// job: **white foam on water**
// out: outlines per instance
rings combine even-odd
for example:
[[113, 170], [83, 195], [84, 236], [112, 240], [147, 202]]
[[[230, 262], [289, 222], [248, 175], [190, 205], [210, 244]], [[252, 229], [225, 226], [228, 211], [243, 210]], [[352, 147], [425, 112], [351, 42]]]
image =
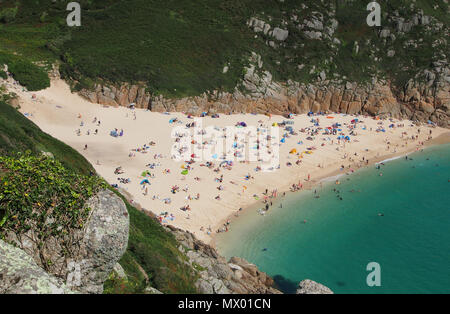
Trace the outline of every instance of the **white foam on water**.
[[323, 178], [323, 179], [319, 181], [321, 182], [332, 182], [337, 180], [346, 174], [344, 173], [340, 174], [334, 176]]
[[382, 163], [386, 163], [390, 161], [396, 160], [405, 157], [403, 156], [398, 156], [390, 158], [384, 160], [377, 163], [375, 164], [377, 165]]

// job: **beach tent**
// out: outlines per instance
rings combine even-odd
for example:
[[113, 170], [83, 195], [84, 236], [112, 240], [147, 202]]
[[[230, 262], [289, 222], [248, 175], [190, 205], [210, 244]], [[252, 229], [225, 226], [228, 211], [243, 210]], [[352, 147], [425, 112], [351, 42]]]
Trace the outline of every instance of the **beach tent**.
[[279, 142], [284, 143], [285, 143], [285, 138], [284, 138]]
[[146, 171], [142, 172], [141, 176], [144, 177], [148, 175], [152, 175], [151, 174], [147, 169]]
[[145, 180], [142, 180], [140, 184], [142, 185], [145, 184], [150, 184], [149, 180], [147, 179], [143, 179]]

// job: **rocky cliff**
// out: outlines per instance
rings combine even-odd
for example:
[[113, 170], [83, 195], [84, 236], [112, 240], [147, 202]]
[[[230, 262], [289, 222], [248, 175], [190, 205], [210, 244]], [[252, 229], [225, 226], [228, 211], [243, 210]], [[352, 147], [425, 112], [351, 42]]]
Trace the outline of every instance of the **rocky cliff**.
[[[357, 113], [373, 115], [383, 115], [423, 122], [431, 121], [443, 127], [449, 127], [450, 103], [450, 70], [448, 56], [449, 23], [446, 17], [450, 11], [449, 1], [434, 1], [433, 5], [422, 2], [398, 1], [394, 4], [382, 4], [382, 22], [380, 27], [368, 27], [366, 23], [367, 11], [359, 1], [348, 0], [339, 2], [332, 1], [287, 3], [280, 1], [281, 12], [274, 8], [253, 14], [242, 26], [254, 34], [255, 49], [243, 57], [246, 61], [233, 91], [210, 90], [196, 96], [180, 98], [165, 97], [154, 91], [151, 84], [112, 83], [100, 80], [92, 90], [83, 89], [80, 93], [92, 102], [115, 106], [127, 106], [133, 102], [137, 107], [157, 111], [178, 111], [196, 114], [203, 112], [233, 113], [242, 112], [283, 114], [288, 113], [325, 112]], [[234, 66], [227, 63], [223, 68], [223, 75], [229, 74]]]
[[[133, 102], [137, 107], [159, 112], [174, 111], [198, 115], [203, 112], [214, 113], [265, 113], [282, 114], [294, 113], [298, 114], [312, 112], [334, 112], [338, 113], [378, 115], [412, 120], [422, 122], [431, 121], [442, 127], [450, 127], [449, 121], [450, 113], [450, 84], [446, 81], [431, 81], [421, 84], [411, 81], [402, 89], [396, 89], [388, 82], [382, 81], [364, 86], [349, 82], [344, 85], [337, 85], [326, 81], [321, 83], [307, 85], [294, 82], [282, 84], [272, 81], [270, 74], [266, 73], [262, 78], [255, 74], [246, 76], [245, 81], [250, 89], [251, 94], [246, 94], [236, 90], [233, 94], [216, 92], [199, 96], [179, 99], [167, 99], [161, 96], [152, 98], [143, 87], [123, 85], [120, 89], [97, 86], [97, 91], [83, 90], [80, 94], [93, 102], [113, 106], [127, 106]], [[435, 78], [433, 72], [428, 72], [430, 78]], [[447, 64], [446, 72], [450, 72]]]
[[[9, 235], [6, 241], [0, 240], [0, 293], [17, 294], [61, 294], [84, 293], [102, 293], [104, 282], [114, 274], [126, 282], [128, 277], [118, 261], [127, 249], [129, 221], [127, 210], [123, 201], [110, 191], [101, 191], [85, 204], [93, 209], [84, 229], [69, 235], [63, 241], [55, 239], [47, 241], [45, 247], [39, 247], [31, 240], [36, 236], [32, 230], [23, 236]], [[199, 293], [210, 294], [278, 294], [283, 293], [275, 288], [274, 280], [254, 265], [239, 257], [233, 257], [228, 261], [217, 253], [215, 249], [199, 240], [192, 234], [168, 225], [166, 231], [173, 234], [179, 245], [179, 251], [187, 257], [185, 262], [197, 276], [195, 284]], [[329, 289], [315, 282], [306, 280], [300, 283], [298, 293], [332, 293]], [[143, 293], [160, 294], [158, 290], [148, 286]], [[43, 261], [51, 261], [51, 264], [43, 265]]]
[[179, 250], [185, 253], [192, 267], [198, 271], [200, 276], [196, 283], [199, 292], [209, 294], [227, 294], [231, 293], [248, 294], [272, 294], [281, 292], [274, 288], [274, 281], [266, 274], [262, 272], [254, 265], [241, 258], [233, 257], [228, 261], [223, 257], [219, 255], [215, 249], [199, 240], [193, 234], [168, 225], [167, 229], [174, 234], [177, 240], [180, 244]]
[[[171, 226], [167, 226], [167, 230], [173, 233], [180, 244], [179, 250], [185, 253], [188, 258], [188, 263], [199, 272], [199, 278], [196, 283], [199, 292], [209, 294], [278, 294], [283, 293], [277, 289], [273, 279], [265, 273], [260, 271], [256, 265], [250, 263], [243, 258], [233, 257], [228, 261], [223, 257], [219, 255], [215, 249], [199, 240], [191, 233], [181, 230]], [[298, 294], [305, 294], [314, 293], [318, 294], [333, 293], [328, 288], [310, 280], [300, 282]]]
[[[102, 293], [103, 285], [116, 264], [127, 248], [129, 221], [127, 210], [123, 201], [110, 191], [103, 190], [87, 201], [86, 205], [92, 209], [90, 216], [84, 228], [67, 235], [62, 239], [52, 238], [45, 242], [45, 246], [38, 246], [34, 240], [38, 236], [32, 229], [24, 235], [9, 234], [5, 241], [0, 241], [0, 293]], [[43, 261], [48, 261], [44, 266]]]

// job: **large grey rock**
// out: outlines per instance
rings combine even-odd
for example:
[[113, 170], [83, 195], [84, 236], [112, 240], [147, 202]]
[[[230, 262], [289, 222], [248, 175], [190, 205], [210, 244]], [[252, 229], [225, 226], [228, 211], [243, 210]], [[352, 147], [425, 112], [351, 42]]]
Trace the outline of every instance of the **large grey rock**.
[[73, 293], [66, 285], [62, 283], [55, 277], [50, 275], [37, 265], [33, 259], [22, 250], [0, 240], [0, 294], [62, 294]]
[[276, 27], [272, 32], [272, 36], [277, 39], [277, 40], [282, 41], [286, 40], [289, 34], [288, 30], [286, 30]]
[[[85, 293], [102, 293], [104, 283], [118, 261], [124, 253], [128, 244], [129, 218], [125, 205], [121, 199], [109, 190], [102, 190], [86, 202], [86, 206], [91, 208], [91, 213], [83, 229], [76, 229], [64, 237], [50, 237], [41, 248], [36, 243], [28, 239], [36, 238], [33, 228], [25, 235], [9, 234], [7, 240], [15, 244], [33, 258], [36, 264], [43, 269], [50, 275], [54, 276], [66, 284], [70, 289]], [[0, 258], [4, 257], [0, 253]]]
[[[77, 265], [79, 265], [79, 270], [81, 277], [80, 285], [74, 284], [74, 288], [80, 291], [90, 293], [103, 293], [103, 283], [104, 283], [118, 261], [125, 252], [128, 244], [129, 222], [129, 216], [125, 205], [122, 200], [111, 191], [104, 190], [100, 192], [94, 197], [89, 200], [87, 204], [94, 210], [89, 220], [84, 234], [82, 254], [73, 258], [72, 263], [75, 265], [74, 270], [78, 271]], [[72, 275], [69, 272], [68, 276]]]

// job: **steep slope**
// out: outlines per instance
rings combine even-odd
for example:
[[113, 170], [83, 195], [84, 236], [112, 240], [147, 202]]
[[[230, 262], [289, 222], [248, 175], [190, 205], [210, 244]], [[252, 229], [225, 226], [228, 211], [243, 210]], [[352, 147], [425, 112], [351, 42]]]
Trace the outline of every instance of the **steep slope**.
[[[120, 291], [123, 286], [126, 292], [143, 292], [146, 287], [150, 285], [166, 293], [191, 293], [197, 291], [193, 284], [196, 276], [194, 270], [183, 262], [187, 259], [177, 250], [178, 245], [174, 237], [163, 229], [157, 222], [143, 214], [129, 204], [123, 196], [116, 192], [125, 202], [130, 216], [130, 229], [128, 249], [120, 262], [131, 280], [116, 286], [107, 283], [107, 291]], [[91, 173], [94, 169], [85, 159], [74, 150], [61, 142], [44, 133], [40, 129], [3, 100], [0, 103], [0, 151], [2, 156], [11, 156], [1, 162], [0, 169], [0, 179], [2, 183], [0, 191], [0, 231], [6, 231], [6, 227], [15, 229], [22, 224], [7, 223], [16, 215], [21, 215], [13, 205], [24, 200], [23, 192], [18, 191], [16, 199], [10, 197], [12, 192], [3, 181], [11, 174], [10, 181], [24, 180], [31, 184], [47, 184], [40, 183], [25, 173], [32, 170], [35, 166], [27, 161], [18, 162], [20, 157], [15, 154], [28, 151], [34, 156], [40, 156], [42, 152], [49, 153], [64, 164], [57, 168], [58, 175], [62, 175], [69, 180]], [[60, 206], [65, 209], [73, 195], [80, 192], [60, 186], [55, 190], [52, 198], [45, 198], [53, 202], [53, 206]], [[52, 181], [56, 174], [51, 173], [56, 170], [50, 169], [43, 179]], [[27, 187], [17, 182], [12, 185], [21, 188]], [[44, 200], [37, 199], [34, 203], [44, 205]], [[46, 157], [40, 157], [47, 163], [53, 163]], [[84, 202], [79, 201], [78, 206], [83, 206]], [[46, 218], [49, 212], [40, 217]], [[18, 172], [25, 172], [21, 176]], [[46, 188], [49, 193], [53, 193]]]
[[77, 81], [77, 88], [90, 87], [99, 79], [113, 83], [142, 82], [152, 94], [178, 97], [198, 95], [209, 90], [233, 91], [243, 78], [252, 52], [260, 55], [264, 70], [269, 71], [277, 82], [308, 82], [330, 80], [366, 83], [374, 78], [392, 81], [400, 89], [409, 79], [424, 80], [426, 75], [423, 71], [432, 67], [432, 63], [447, 58], [449, 25], [449, 3], [443, 0], [424, 0], [412, 2], [404, 0], [380, 2], [382, 9], [381, 27], [369, 27], [366, 23], [367, 1], [357, 0], [335, 1], [286, 0], [228, 1], [210, 0], [192, 1], [182, 0], [80, 1], [82, 9], [82, 27], [73, 28], [65, 27], [65, 1], [11, 1], [3, 1], [3, 10], [18, 8], [14, 18], [4, 19], [3, 33], [0, 37], [10, 49], [22, 49], [25, 54], [30, 54], [30, 45], [24, 45], [24, 34], [33, 32], [35, 36], [32, 42], [42, 56], [48, 56], [49, 49], [63, 60], [62, 74]]

